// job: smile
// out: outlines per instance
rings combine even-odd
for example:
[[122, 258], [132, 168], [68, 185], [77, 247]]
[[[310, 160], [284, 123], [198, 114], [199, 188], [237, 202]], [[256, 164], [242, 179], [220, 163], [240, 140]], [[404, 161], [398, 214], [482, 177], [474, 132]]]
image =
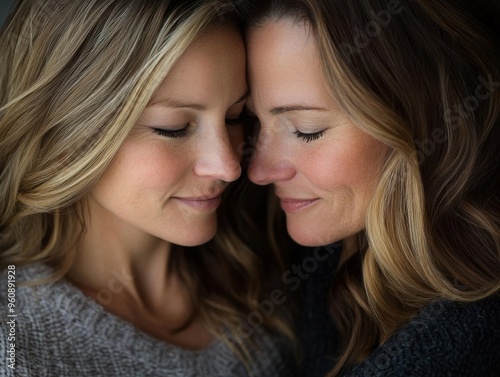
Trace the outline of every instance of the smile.
[[319, 198], [311, 199], [298, 199], [284, 198], [280, 198], [280, 203], [281, 207], [285, 212], [290, 213], [298, 212], [298, 211], [302, 210], [311, 206], [319, 200]]
[[182, 198], [176, 197], [172, 198], [185, 205], [198, 210], [214, 210], [220, 205], [221, 201], [221, 195], [213, 197], [206, 198], [208, 197], [192, 198]]

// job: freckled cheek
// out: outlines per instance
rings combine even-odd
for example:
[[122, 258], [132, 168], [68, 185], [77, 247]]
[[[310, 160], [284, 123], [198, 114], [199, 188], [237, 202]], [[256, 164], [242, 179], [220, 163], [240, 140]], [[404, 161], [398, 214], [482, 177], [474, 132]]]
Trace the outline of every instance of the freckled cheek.
[[311, 182], [318, 188], [325, 191], [331, 192], [339, 189], [344, 190], [347, 188], [357, 194], [365, 195], [365, 191], [369, 191], [373, 189], [379, 176], [382, 162], [382, 156], [385, 150], [377, 144], [359, 142], [355, 144], [334, 146], [334, 144], [325, 145], [306, 156], [306, 166], [310, 167], [306, 174]]
[[333, 145], [325, 145], [323, 148], [307, 153], [300, 159], [302, 166], [301, 170], [311, 184], [316, 188], [322, 191], [330, 193], [341, 190], [343, 192], [346, 188], [357, 184], [362, 178], [362, 174], [360, 174], [360, 168], [354, 160], [339, 150], [335, 150]]
[[133, 175], [133, 179], [136, 185], [144, 186], [145, 189], [152, 188], [160, 188], [164, 189], [171, 185], [175, 185], [186, 173], [189, 168], [187, 158], [189, 152], [178, 151], [163, 145], [151, 145], [128, 155], [125, 164], [123, 164], [125, 174]]

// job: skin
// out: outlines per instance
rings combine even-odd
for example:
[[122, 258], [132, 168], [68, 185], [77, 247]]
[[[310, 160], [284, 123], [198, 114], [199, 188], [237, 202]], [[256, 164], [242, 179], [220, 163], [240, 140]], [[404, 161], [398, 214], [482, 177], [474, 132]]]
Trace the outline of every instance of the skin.
[[[89, 215], [86, 220], [87, 230], [78, 246], [77, 256], [68, 278], [112, 313], [130, 322], [153, 336], [190, 349], [198, 349], [207, 346], [214, 338], [196, 321], [184, 331], [176, 334], [173, 330], [184, 324], [193, 311], [187, 292], [174, 274], [168, 273], [168, 259], [172, 243], [185, 246], [204, 244], [213, 237], [217, 229], [216, 211], [221, 194], [228, 185], [240, 176], [240, 155], [236, 152], [243, 138], [241, 127], [228, 124], [227, 119], [237, 119], [242, 111], [248, 90], [245, 78], [245, 53], [242, 38], [232, 25], [213, 27], [195, 39], [161, 84], [118, 152], [113, 163], [88, 196]], [[112, 292], [112, 297], [103, 296], [103, 288]], [[186, 132], [180, 130], [188, 124]]]
[[367, 207], [380, 173], [387, 147], [356, 126], [339, 107], [330, 92], [322, 68], [313, 32], [308, 25], [288, 19], [278, 21], [269, 21], [248, 33], [247, 48], [249, 71], [249, 81], [252, 93], [248, 103], [248, 110], [256, 115], [260, 123], [260, 132], [249, 170], [249, 177], [254, 183], [262, 185], [272, 184], [286, 214], [288, 232], [295, 241], [305, 246], [320, 246], [344, 239], [349, 249], [344, 255], [357, 251], [356, 234], [364, 228]]

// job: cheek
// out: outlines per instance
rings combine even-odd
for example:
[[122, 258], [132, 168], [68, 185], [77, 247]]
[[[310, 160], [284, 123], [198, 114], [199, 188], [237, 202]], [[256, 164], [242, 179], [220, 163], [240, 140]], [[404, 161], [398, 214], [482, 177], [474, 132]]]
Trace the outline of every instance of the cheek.
[[305, 175], [314, 186], [325, 192], [332, 192], [337, 191], [347, 185], [350, 186], [358, 180], [358, 176], [357, 167], [351, 156], [341, 149], [325, 144], [320, 147], [310, 151], [305, 157], [301, 159], [305, 168], [303, 170]]
[[134, 188], [137, 193], [154, 189], [164, 189], [168, 190], [169, 186], [176, 182], [184, 173], [187, 167], [184, 159], [179, 158], [179, 156], [188, 155], [160, 143], [148, 142], [150, 143], [124, 144], [115, 159], [113, 163], [101, 180], [101, 186], [106, 186], [122, 192], [126, 190], [132, 195], [135, 194], [130, 189]]
[[365, 143], [360, 140], [360, 142], [347, 145], [338, 145], [326, 143], [306, 157], [308, 161], [305, 164], [311, 168], [306, 169], [306, 174], [311, 182], [318, 188], [327, 192], [351, 192], [351, 194], [365, 196], [367, 192], [372, 190], [379, 176], [380, 172], [383, 150], [378, 142], [374, 143], [370, 141]]
[[182, 177], [186, 176], [190, 168], [190, 162], [189, 158], [192, 154], [188, 148], [175, 148], [171, 146], [160, 143], [156, 145], [148, 147], [142, 154], [142, 158], [138, 157], [139, 162], [136, 169], [139, 170], [138, 175], [138, 179], [142, 179], [144, 185], [150, 188], [164, 191], [168, 191], [179, 185], [180, 181], [182, 181]]

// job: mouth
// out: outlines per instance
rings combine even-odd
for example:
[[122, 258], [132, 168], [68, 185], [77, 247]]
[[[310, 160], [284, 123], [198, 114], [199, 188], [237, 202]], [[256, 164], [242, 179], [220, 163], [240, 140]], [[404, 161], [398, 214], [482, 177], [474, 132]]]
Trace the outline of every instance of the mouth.
[[309, 199], [289, 198], [279, 198], [280, 200], [280, 205], [283, 210], [288, 213], [294, 213], [305, 209], [310, 207], [314, 204], [320, 199], [318, 198]]
[[195, 197], [173, 197], [172, 199], [176, 200], [182, 204], [198, 210], [213, 210], [220, 206], [222, 193], [218, 193], [220, 194], [215, 195]]

